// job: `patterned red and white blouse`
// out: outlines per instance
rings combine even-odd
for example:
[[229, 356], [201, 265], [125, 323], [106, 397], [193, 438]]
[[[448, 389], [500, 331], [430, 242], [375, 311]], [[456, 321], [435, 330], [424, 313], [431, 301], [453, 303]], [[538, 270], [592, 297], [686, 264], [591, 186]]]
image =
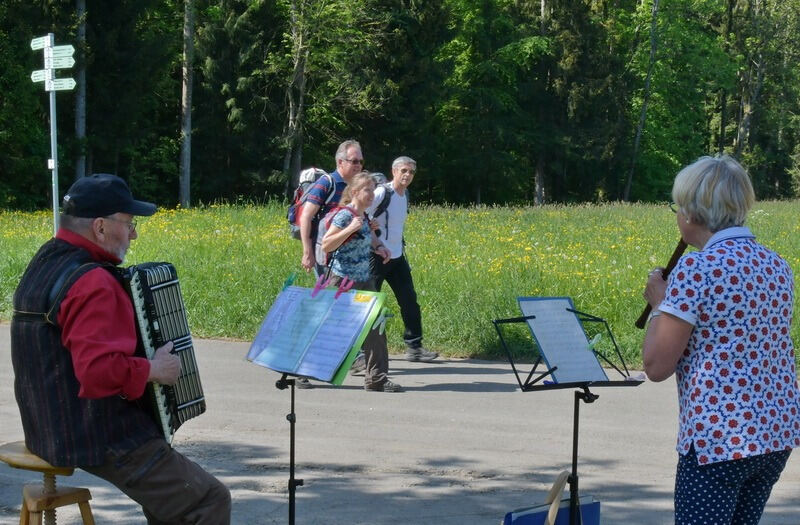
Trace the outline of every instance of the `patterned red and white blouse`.
[[665, 298], [658, 309], [687, 321], [694, 326], [688, 345], [678, 363], [676, 372], [679, 400], [679, 428], [677, 451], [683, 455], [694, 445], [698, 461], [702, 464], [742, 458], [800, 446], [800, 398], [796, 376], [794, 350], [790, 334], [793, 306], [793, 275], [790, 267], [779, 255], [756, 242], [754, 235], [746, 227], [734, 227], [715, 233], [702, 250], [684, 255], [669, 276]]

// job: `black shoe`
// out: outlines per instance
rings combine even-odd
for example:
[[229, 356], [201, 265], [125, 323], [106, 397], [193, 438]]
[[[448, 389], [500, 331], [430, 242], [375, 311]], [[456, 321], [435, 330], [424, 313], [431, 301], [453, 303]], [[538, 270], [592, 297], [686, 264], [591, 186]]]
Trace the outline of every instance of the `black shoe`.
[[403, 388], [398, 384], [388, 379], [381, 384], [365, 385], [365, 391], [386, 392], [403, 392]]
[[430, 362], [436, 359], [440, 355], [436, 352], [430, 351], [422, 347], [417, 348], [408, 348], [406, 352], [406, 360], [414, 362]]

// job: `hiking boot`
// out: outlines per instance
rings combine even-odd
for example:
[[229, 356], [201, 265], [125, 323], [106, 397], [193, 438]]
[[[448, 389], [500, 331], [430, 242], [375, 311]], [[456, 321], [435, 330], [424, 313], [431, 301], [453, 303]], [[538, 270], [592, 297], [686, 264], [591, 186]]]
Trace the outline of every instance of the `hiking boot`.
[[295, 380], [295, 384], [298, 389], [310, 389], [314, 388], [314, 385], [310, 383], [310, 382], [307, 378], [303, 377], [300, 377]]
[[437, 352], [429, 351], [423, 347], [417, 348], [408, 348], [406, 352], [406, 360], [414, 362], [430, 362], [437, 358], [439, 354]]
[[363, 375], [365, 371], [366, 367], [366, 363], [364, 354], [359, 354], [350, 367], [350, 371], [351, 375]]
[[381, 384], [365, 385], [365, 391], [384, 392], [403, 392], [403, 388], [398, 384], [388, 379]]
[[386, 392], [403, 392], [403, 388], [398, 384], [393, 382], [393, 381], [387, 379], [384, 383], [383, 386], [383, 391]]

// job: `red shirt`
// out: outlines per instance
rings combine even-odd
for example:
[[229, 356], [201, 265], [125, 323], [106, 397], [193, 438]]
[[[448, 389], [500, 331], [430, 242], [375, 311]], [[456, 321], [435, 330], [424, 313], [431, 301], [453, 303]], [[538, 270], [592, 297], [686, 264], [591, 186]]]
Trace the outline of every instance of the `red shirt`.
[[[74, 371], [80, 385], [79, 398], [100, 398], [115, 395], [121, 395], [129, 399], [139, 398], [144, 392], [150, 370], [150, 362], [145, 358], [134, 356], [137, 344], [137, 335], [133, 306], [131, 300], [119, 281], [104, 268], [95, 268], [80, 277], [69, 290], [61, 304], [57, 319], [59, 325], [62, 329], [61, 342], [71, 353]], [[87, 250], [93, 259], [99, 262], [121, 263], [120, 259], [82, 236], [63, 228], [58, 231], [56, 238]]]

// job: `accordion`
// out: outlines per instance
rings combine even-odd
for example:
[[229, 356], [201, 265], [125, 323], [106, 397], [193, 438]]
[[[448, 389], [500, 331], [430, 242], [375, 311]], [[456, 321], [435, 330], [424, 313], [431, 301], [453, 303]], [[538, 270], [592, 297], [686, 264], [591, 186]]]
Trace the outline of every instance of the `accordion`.
[[205, 412], [206, 405], [198, 371], [193, 345], [176, 271], [171, 263], [157, 262], [131, 266], [123, 270], [123, 282], [131, 297], [137, 321], [140, 347], [138, 353], [152, 359], [157, 349], [172, 340], [174, 346], [172, 352], [180, 357], [181, 365], [180, 376], [174, 385], [161, 385], [157, 383], [149, 383], [142, 400], [148, 404], [154, 418], [161, 428], [167, 441], [171, 443], [175, 432], [184, 422]]

